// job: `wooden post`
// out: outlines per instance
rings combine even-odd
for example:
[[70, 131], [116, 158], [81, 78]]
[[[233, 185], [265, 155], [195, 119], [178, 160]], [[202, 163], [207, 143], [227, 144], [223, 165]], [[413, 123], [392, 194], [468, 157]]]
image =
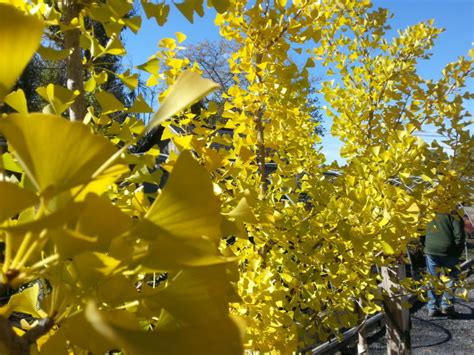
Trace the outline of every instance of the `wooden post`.
[[359, 323], [358, 339], [357, 352], [358, 355], [367, 355], [368, 353], [367, 331], [366, 316], [363, 312], [362, 309], [362, 303], [364, 302], [360, 298], [358, 304], [356, 301], [356, 306], [358, 311], [359, 319], [358, 323]]
[[368, 349], [367, 336], [365, 327], [364, 327], [358, 331], [358, 340], [357, 351], [358, 355], [367, 355], [368, 353]]
[[411, 355], [410, 320], [409, 310], [401, 306], [408, 303], [408, 295], [404, 295], [404, 291], [399, 282], [406, 277], [406, 268], [404, 264], [399, 264], [393, 267], [382, 267], [383, 287], [386, 292], [384, 296], [384, 310], [386, 321], [387, 355]]

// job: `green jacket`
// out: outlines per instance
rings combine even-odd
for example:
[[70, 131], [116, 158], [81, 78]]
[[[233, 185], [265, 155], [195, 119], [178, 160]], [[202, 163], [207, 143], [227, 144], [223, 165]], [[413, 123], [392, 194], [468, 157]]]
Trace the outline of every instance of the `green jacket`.
[[458, 257], [461, 255], [465, 241], [465, 237], [464, 224], [462, 218], [449, 214], [437, 214], [434, 220], [430, 222], [427, 226], [424, 252], [429, 255], [446, 256]]

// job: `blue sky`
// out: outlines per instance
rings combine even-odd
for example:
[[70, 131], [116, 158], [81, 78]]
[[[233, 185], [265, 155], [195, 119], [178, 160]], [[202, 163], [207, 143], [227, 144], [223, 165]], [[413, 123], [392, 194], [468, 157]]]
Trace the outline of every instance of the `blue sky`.
[[[395, 35], [398, 29], [403, 29], [418, 22], [430, 19], [435, 19], [435, 25], [445, 29], [436, 42], [433, 51], [433, 55], [430, 60], [421, 62], [418, 67], [421, 75], [428, 79], [438, 79], [445, 64], [456, 60], [459, 56], [464, 55], [473, 47], [474, 37], [474, 0], [373, 0], [374, 8], [381, 7], [388, 8], [395, 16], [390, 22], [392, 29], [388, 36]], [[143, 15], [143, 25], [138, 35], [127, 33], [125, 37], [125, 41], [128, 53], [124, 61], [126, 65], [138, 65], [142, 63], [158, 49], [157, 44], [160, 39], [166, 37], [174, 37], [177, 31], [187, 34], [187, 39], [183, 44], [191, 44], [206, 40], [215, 40], [219, 38], [218, 30], [213, 23], [214, 12], [208, 8], [205, 16], [201, 18], [195, 16], [194, 24], [190, 24], [173, 5], [168, 20], [164, 27], [157, 26], [154, 20], [148, 20]], [[328, 161], [336, 160], [341, 161], [339, 154], [340, 142], [327, 133], [322, 142], [323, 150], [327, 157]], [[474, 113], [474, 104], [472, 101], [467, 108]], [[326, 117], [324, 126], [329, 127], [330, 123]]]

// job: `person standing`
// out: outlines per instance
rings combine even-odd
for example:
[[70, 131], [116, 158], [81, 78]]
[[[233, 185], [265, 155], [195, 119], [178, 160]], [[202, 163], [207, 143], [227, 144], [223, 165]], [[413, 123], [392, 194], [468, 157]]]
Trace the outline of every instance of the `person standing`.
[[465, 235], [463, 219], [454, 211], [449, 214], [445, 213], [438, 213], [434, 219], [427, 226], [424, 252], [426, 256], [426, 260], [427, 270], [429, 274], [439, 277], [440, 273], [440, 268], [447, 268], [450, 270], [447, 276], [451, 279], [446, 286], [451, 290], [446, 292], [442, 295], [437, 295], [433, 289], [428, 290], [428, 313], [431, 317], [444, 315], [450, 317], [455, 317], [456, 313], [454, 307], [454, 291], [452, 288], [455, 280], [459, 273], [458, 265], [465, 241]]

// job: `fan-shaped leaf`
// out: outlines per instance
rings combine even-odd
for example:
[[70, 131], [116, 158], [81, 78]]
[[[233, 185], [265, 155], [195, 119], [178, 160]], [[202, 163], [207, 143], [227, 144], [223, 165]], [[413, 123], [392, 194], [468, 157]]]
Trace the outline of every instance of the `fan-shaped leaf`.
[[42, 21], [35, 17], [27, 15], [12, 6], [0, 2], [0, 103], [14, 85], [17, 79], [23, 71], [29, 61], [40, 44], [44, 25]]
[[194, 326], [173, 324], [167, 329], [160, 329], [160, 331], [143, 331], [131, 329], [118, 324], [115, 319], [107, 317], [107, 313], [100, 311], [95, 304], [90, 302], [86, 307], [85, 316], [95, 329], [110, 341], [119, 344], [121, 348], [131, 354], [150, 355], [178, 355], [190, 353], [198, 355], [202, 354], [239, 355], [243, 353], [241, 324], [229, 317], [225, 317], [202, 326]]
[[173, 116], [219, 87], [218, 84], [208, 79], [201, 77], [198, 73], [190, 71], [184, 71], [178, 78], [171, 88], [168, 94], [153, 117], [150, 121], [147, 128], [150, 130], [155, 127], [165, 120]]
[[24, 209], [31, 206], [35, 205], [39, 200], [37, 196], [32, 192], [21, 188], [15, 184], [10, 183], [6, 182], [0, 182], [0, 222], [15, 215]]
[[88, 182], [96, 170], [111, 156], [116, 152], [116, 148], [107, 139], [93, 134], [88, 127], [78, 122], [70, 122], [61, 117], [41, 114], [33, 114], [27, 115], [13, 114], [0, 120], [0, 132], [7, 138], [9, 145], [13, 148], [16, 157], [35, 187], [41, 194], [50, 196], [57, 193]]
[[190, 151], [184, 151], [180, 156], [163, 191], [147, 213], [146, 218], [172, 235], [181, 238], [196, 238], [204, 236], [212, 239], [217, 242], [221, 236], [220, 224], [221, 224], [220, 206], [218, 200], [214, 194], [211, 180], [207, 172], [191, 155]]

